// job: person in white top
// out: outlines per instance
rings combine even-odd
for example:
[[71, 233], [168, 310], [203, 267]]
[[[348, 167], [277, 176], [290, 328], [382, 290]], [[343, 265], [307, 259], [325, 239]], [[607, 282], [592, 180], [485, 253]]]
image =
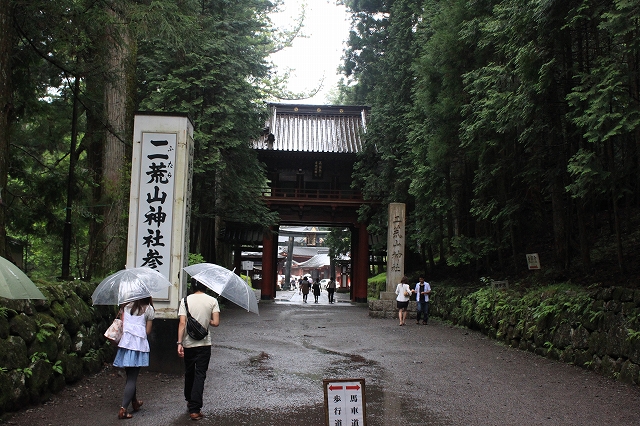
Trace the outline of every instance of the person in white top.
[[141, 367], [149, 366], [149, 344], [147, 336], [151, 331], [155, 313], [151, 296], [143, 299], [130, 302], [121, 307], [123, 326], [123, 332], [114, 361], [113, 366], [125, 368], [126, 376], [126, 382], [121, 407], [118, 414], [118, 419], [129, 419], [133, 417], [127, 410], [130, 403], [134, 412], [138, 411], [143, 404], [141, 400], [137, 400], [136, 389], [137, 380]]
[[410, 288], [407, 277], [405, 275], [397, 285], [395, 293], [397, 294], [397, 298], [396, 296], [399, 319], [399, 325], [401, 326], [405, 325], [406, 321], [407, 314], [407, 310], [410, 298], [413, 291]]
[[419, 282], [415, 284], [416, 303], [417, 311], [416, 324], [420, 324], [421, 314], [423, 318], [423, 324], [426, 325], [428, 324], [429, 298], [431, 292], [431, 288], [429, 283], [424, 281], [424, 277], [420, 277]]

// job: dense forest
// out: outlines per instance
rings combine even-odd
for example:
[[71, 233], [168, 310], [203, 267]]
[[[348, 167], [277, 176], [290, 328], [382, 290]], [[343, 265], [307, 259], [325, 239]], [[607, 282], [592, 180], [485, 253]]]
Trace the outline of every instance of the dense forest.
[[[446, 276], [460, 270], [467, 277], [490, 276], [497, 279], [527, 274], [526, 253], [539, 253], [544, 279], [631, 282], [639, 271], [638, 205], [640, 200], [640, 0], [447, 0], [341, 0], [351, 13], [353, 25], [341, 70], [344, 77], [333, 103], [371, 105], [366, 148], [355, 167], [355, 185], [369, 199], [407, 203], [409, 268]], [[247, 143], [263, 129], [267, 101], [295, 97], [283, 90], [287, 81], [275, 73], [268, 55], [288, 44], [304, 23], [304, 15], [287, 30], [274, 29], [268, 17], [279, 5], [265, 0], [0, 0], [0, 256], [15, 242], [26, 246], [29, 272], [34, 276], [90, 279], [123, 267], [133, 115], [135, 111], [186, 112], [194, 123], [195, 155], [190, 250], [211, 262], [221, 255], [213, 237], [224, 221], [269, 225], [277, 219], [259, 202], [260, 187], [265, 181], [263, 170]], [[386, 235], [386, 209], [367, 206], [360, 212], [373, 234]]]
[[[529, 276], [526, 258], [527, 253], [538, 253], [543, 270], [534, 277], [546, 280], [573, 280], [587, 284], [612, 281], [636, 286], [638, 271], [638, 203], [640, 199], [640, 25], [640, 1], [522, 0], [346, 0], [355, 20], [344, 62], [343, 102], [372, 105], [367, 151], [362, 155], [356, 171], [357, 183], [369, 198], [407, 203], [408, 247], [418, 255], [407, 268], [427, 270], [444, 276], [463, 271], [466, 277], [490, 276], [496, 279]], [[385, 210], [361, 212], [371, 221], [371, 231], [384, 230]]]
[[266, 114], [265, 97], [279, 95], [283, 82], [273, 77], [267, 56], [288, 44], [300, 25], [294, 22], [290, 31], [275, 31], [268, 17], [275, 7], [271, 2], [259, 0], [214, 1], [202, 0], [173, 1], [95, 0], [4, 0], [0, 1], [0, 64], [1, 85], [0, 160], [0, 255], [15, 241], [27, 248], [27, 267], [33, 276], [91, 279], [124, 267], [133, 119], [135, 111], [186, 112], [194, 124], [195, 153], [190, 251], [212, 261], [216, 259], [214, 233], [222, 219], [267, 224], [275, 220], [259, 201], [263, 171], [248, 143], [261, 132]]

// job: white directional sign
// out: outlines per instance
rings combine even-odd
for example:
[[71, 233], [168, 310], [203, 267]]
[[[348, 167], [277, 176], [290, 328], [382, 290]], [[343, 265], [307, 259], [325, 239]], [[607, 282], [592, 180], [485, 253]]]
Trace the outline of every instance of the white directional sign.
[[365, 383], [364, 379], [323, 379], [325, 403], [325, 425], [330, 426], [366, 426], [366, 412], [365, 389]]
[[533, 253], [531, 254], [526, 254], [527, 261], [529, 270], [541, 270], [539, 257], [538, 253]]

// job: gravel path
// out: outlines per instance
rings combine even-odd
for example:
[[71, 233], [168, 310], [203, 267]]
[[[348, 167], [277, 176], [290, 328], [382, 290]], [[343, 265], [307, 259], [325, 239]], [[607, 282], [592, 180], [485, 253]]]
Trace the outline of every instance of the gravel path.
[[[501, 345], [478, 333], [445, 324], [433, 319], [428, 326], [412, 323], [400, 328], [396, 320], [370, 319], [366, 307], [340, 303], [329, 305], [322, 299], [320, 304], [304, 304], [284, 298], [273, 303], [260, 303], [260, 316], [232, 308], [222, 310], [220, 327], [214, 330], [215, 343], [206, 384], [203, 425], [323, 425], [325, 413], [322, 379], [365, 379], [367, 420], [368, 426], [423, 425], [608, 425], [640, 425], [640, 389], [607, 379], [585, 370]], [[8, 425], [98, 425], [121, 424], [116, 418], [124, 382], [119, 370], [107, 366], [101, 373], [87, 378], [57, 394], [44, 405], [27, 408], [6, 421]], [[193, 424], [188, 418], [182, 396], [182, 377], [144, 371], [138, 380], [138, 395], [146, 404], [126, 425], [172, 425]]]

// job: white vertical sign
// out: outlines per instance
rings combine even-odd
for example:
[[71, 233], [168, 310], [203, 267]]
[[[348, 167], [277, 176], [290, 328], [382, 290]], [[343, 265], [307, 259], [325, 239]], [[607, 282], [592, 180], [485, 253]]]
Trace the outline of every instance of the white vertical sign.
[[325, 423], [329, 426], [366, 426], [366, 406], [364, 384], [364, 379], [323, 379], [325, 402]]
[[162, 273], [173, 284], [167, 290], [153, 294], [156, 311], [156, 318], [176, 318], [180, 298], [186, 295], [186, 274], [182, 273], [182, 267], [186, 266], [188, 257], [189, 217], [191, 190], [193, 147], [193, 125], [185, 115], [158, 113], [141, 113], [135, 115], [133, 138], [128, 238], [126, 268], [148, 266]]
[[[143, 133], [142, 137], [139, 198], [137, 246], [135, 263], [136, 267], [147, 266], [162, 273], [165, 277], [169, 277], [171, 254], [171, 242], [175, 175], [174, 170], [177, 139], [177, 135], [168, 133]], [[164, 299], [168, 298], [168, 289], [153, 297]]]
[[529, 270], [539, 270], [541, 269], [539, 257], [538, 253], [534, 253], [530, 254], [526, 254], [527, 261]]

